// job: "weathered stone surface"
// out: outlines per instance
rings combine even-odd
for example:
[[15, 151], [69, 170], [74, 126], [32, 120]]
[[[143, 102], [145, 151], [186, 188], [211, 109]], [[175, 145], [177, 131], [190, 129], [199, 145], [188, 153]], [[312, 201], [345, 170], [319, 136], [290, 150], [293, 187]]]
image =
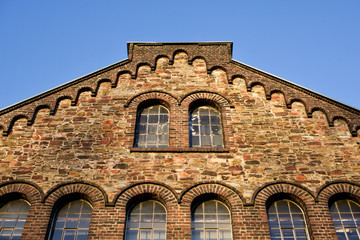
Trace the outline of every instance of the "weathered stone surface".
[[[306, 199], [313, 239], [333, 239], [335, 232], [327, 214], [326, 202], [315, 203], [311, 194], [316, 197], [320, 190], [332, 183], [346, 183], [355, 187], [360, 181], [360, 134], [354, 136], [344, 117], [355, 126], [360, 122], [360, 114], [357, 110], [349, 111], [322, 99], [275, 81], [271, 78], [249, 70], [233, 63], [229, 68], [231, 58], [226, 44], [210, 46], [174, 45], [155, 46], [147, 48], [135, 44], [130, 63], [107, 70], [81, 83], [81, 87], [75, 85], [38, 100], [43, 104], [54, 107], [37, 111], [31, 124], [23, 116], [15, 121], [9, 134], [0, 138], [0, 177], [6, 186], [12, 183], [32, 184], [42, 190], [32, 190], [50, 198], [36, 201], [31, 205], [38, 208], [32, 212], [41, 216], [41, 224], [33, 216], [26, 226], [24, 239], [44, 239], [53, 204], [59, 198], [53, 195], [68, 183], [78, 183], [100, 199], [93, 202], [94, 212], [89, 239], [122, 239], [126, 212], [126, 202], [121, 194], [138, 186], [136, 193], [169, 191], [165, 197], [168, 211], [168, 239], [190, 239], [190, 206], [197, 187], [204, 192], [219, 188], [219, 194], [232, 200], [234, 239], [269, 239], [265, 204], [256, 202], [264, 194], [262, 190], [270, 189], [277, 183], [292, 195], [304, 191], [299, 199]], [[170, 109], [170, 147], [166, 149], [156, 149], [145, 152], [133, 148], [136, 115], [139, 104], [150, 99], [161, 99]], [[197, 99], [206, 99], [214, 102], [221, 108], [225, 149], [189, 149], [188, 121], [189, 105]], [[25, 105], [1, 115], [1, 126], [5, 131], [17, 111], [32, 116], [34, 109]], [[144, 65], [137, 68], [132, 64], [145, 59], [151, 59], [150, 66]], [[325, 212], [324, 226], [314, 220]], [[56, 107], [56, 94], [70, 97], [59, 100]], [[270, 94], [268, 87], [282, 88]], [[38, 233], [33, 238], [30, 232], [32, 226]], [[201, 188], [202, 183], [216, 186]], [[250, 84], [262, 81], [270, 85]], [[305, 99], [307, 106], [295, 99]], [[321, 227], [327, 229], [328, 233], [321, 233]], [[309, 112], [313, 107], [312, 118], [308, 118]], [[318, 214], [310, 211], [320, 207]], [[166, 57], [168, 52], [175, 55]], [[236, 72], [239, 76], [232, 79]], [[97, 85], [93, 83], [104, 80]], [[333, 118], [340, 115], [344, 118]]]

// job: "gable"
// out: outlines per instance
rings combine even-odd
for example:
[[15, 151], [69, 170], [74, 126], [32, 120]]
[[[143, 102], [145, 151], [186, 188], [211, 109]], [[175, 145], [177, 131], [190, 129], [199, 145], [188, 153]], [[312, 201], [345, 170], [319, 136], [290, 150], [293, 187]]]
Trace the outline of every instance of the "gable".
[[285, 108], [291, 110], [294, 102], [302, 103], [305, 109], [305, 113], [308, 118], [312, 118], [315, 112], [320, 111], [325, 114], [329, 127], [333, 127], [336, 120], [340, 119], [345, 122], [352, 136], [357, 136], [360, 128], [360, 111], [302, 87], [234, 60], [232, 60], [232, 42], [205, 42], [203, 43], [128, 43], [128, 54], [129, 58], [93, 73], [65, 84], [29, 99], [4, 109], [0, 111], [0, 128], [5, 136], [11, 134], [14, 125], [18, 120], [25, 119], [28, 126], [32, 126], [36, 120], [38, 112], [48, 108], [50, 116], [55, 115], [62, 101], [67, 99], [71, 101], [71, 106], [79, 106], [79, 100], [84, 93], [89, 92], [93, 98], [98, 98], [101, 85], [109, 83], [118, 96], [119, 104], [126, 108], [132, 100], [145, 94], [160, 92], [170, 95], [180, 105], [185, 98], [195, 93], [211, 93], [223, 99], [229, 106], [234, 107], [233, 100], [247, 94], [240, 91], [253, 92], [261, 85], [266, 101], [270, 101], [277, 94], [282, 94]]

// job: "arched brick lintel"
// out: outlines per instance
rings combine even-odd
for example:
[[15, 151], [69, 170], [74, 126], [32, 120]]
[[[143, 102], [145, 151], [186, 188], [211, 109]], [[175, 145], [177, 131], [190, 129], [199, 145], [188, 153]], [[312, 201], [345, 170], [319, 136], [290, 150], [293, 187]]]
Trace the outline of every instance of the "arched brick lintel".
[[295, 196], [302, 200], [306, 205], [311, 204], [312, 204], [319, 201], [316, 197], [310, 190], [303, 186], [294, 183], [288, 182], [282, 181], [284, 182], [274, 182], [268, 183], [262, 186], [255, 191], [252, 197], [251, 203], [248, 205], [265, 205], [266, 201], [272, 196], [276, 194], [287, 194]]
[[245, 200], [244, 198], [241, 194], [241, 193], [234, 188], [223, 183], [217, 182], [202, 182], [204, 183], [199, 183], [192, 186], [184, 190], [180, 195], [179, 199], [179, 203], [186, 201], [190, 204], [192, 203], [194, 199], [202, 195], [209, 194], [215, 194], [225, 199], [231, 206], [229, 207], [233, 207], [240, 204], [239, 201], [244, 204]]
[[37, 185], [33, 183], [26, 181], [21, 181], [17, 180], [15, 181], [10, 181], [0, 184], [0, 197], [5, 195], [14, 193], [18, 193], [24, 196], [26, 200], [27, 200], [32, 204], [36, 202], [41, 202], [42, 197], [43, 198], [44, 194], [41, 188]]
[[94, 203], [101, 203], [105, 205], [108, 204], [108, 198], [106, 192], [101, 188], [98, 185], [91, 183], [83, 181], [76, 181], [72, 182], [68, 182], [60, 184], [57, 185], [49, 190], [45, 195], [42, 200], [42, 203], [49, 203], [53, 204], [61, 198], [69, 194], [76, 193], [83, 194], [88, 197], [91, 202]]
[[164, 91], [159, 90], [155, 90], [153, 91], [148, 91], [140, 93], [135, 95], [129, 99], [127, 101], [124, 106], [125, 107], [130, 107], [130, 105], [135, 104], [137, 105], [144, 101], [152, 99], [158, 99], [162, 100], [166, 102], [170, 105], [171, 104], [179, 104], [178, 99], [174, 96], [171, 94]]
[[185, 103], [187, 107], [189, 105], [193, 102], [197, 100], [204, 99], [213, 101], [217, 103], [222, 107], [227, 107], [234, 108], [234, 106], [230, 100], [221, 94], [216, 92], [210, 91], [193, 91], [184, 95], [180, 100], [179, 105], [181, 105], [184, 103]]
[[203, 60], [207, 66], [208, 61], [205, 57], [201, 56], [196, 56], [194, 57], [190, 60], [189, 59], [189, 64], [193, 65], [191, 64], [193, 64], [195, 60]]
[[[169, 186], [165, 184], [157, 182], [141, 182], [139, 183], [131, 184], [120, 191], [114, 198], [111, 204], [108, 205], [114, 206], [117, 204], [123, 205], [124, 204], [126, 205], [129, 201], [130, 200], [135, 197], [144, 194], [153, 194], [157, 196], [162, 199], [165, 203], [177, 203], [177, 195], [175, 191]], [[118, 203], [121, 201], [123, 203]]]
[[329, 199], [333, 196], [337, 194], [341, 194], [344, 193], [356, 196], [356, 197], [360, 198], [360, 184], [354, 182], [348, 181], [342, 180], [344, 181], [333, 181], [325, 184], [321, 186], [317, 192], [318, 199], [322, 202], [328, 204]]

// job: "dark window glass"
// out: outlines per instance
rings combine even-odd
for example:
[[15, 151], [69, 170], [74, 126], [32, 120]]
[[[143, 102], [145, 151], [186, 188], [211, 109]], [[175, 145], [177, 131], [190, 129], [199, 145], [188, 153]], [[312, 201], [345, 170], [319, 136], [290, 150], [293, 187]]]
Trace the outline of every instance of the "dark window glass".
[[21, 238], [22, 233], [26, 220], [30, 208], [30, 204], [26, 201], [22, 199], [11, 201], [4, 205], [0, 210], [0, 239], [15, 240]]
[[138, 115], [137, 125], [136, 126], [135, 147], [144, 148], [149, 148], [153, 147], [157, 148], [162, 147], [169, 147], [169, 113], [168, 109], [161, 105], [154, 105], [141, 110]]
[[221, 119], [220, 112], [214, 108], [209, 106], [202, 106], [193, 110], [190, 115], [189, 120], [190, 147], [215, 147], [219, 148], [223, 147], [223, 139], [221, 123]]
[[268, 209], [267, 212], [271, 238], [273, 240], [293, 240], [298, 239], [305, 240], [309, 239], [309, 237], [303, 212], [299, 206], [293, 202], [289, 200], [282, 200], [274, 202]]
[[331, 205], [330, 210], [332, 218], [338, 237], [338, 239], [343, 240], [360, 240], [360, 205], [350, 200], [344, 199], [346, 200], [340, 200], [335, 202]]
[[55, 240], [65, 240], [69, 239], [74, 240], [86, 240], [88, 235], [92, 211], [92, 207], [87, 201], [83, 200], [77, 200], [69, 203], [62, 207], [57, 214], [54, 222], [52, 228], [52, 233], [50, 239]]
[[158, 202], [153, 200], [148, 201], [142, 202], [134, 207], [127, 216], [126, 227], [125, 240], [166, 240], [166, 211], [163, 205]]

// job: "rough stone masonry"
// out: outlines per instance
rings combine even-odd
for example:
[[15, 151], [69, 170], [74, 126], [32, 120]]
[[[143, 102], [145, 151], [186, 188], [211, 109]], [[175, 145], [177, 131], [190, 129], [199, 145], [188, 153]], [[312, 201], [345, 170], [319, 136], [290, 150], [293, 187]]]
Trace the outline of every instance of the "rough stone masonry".
[[[232, 42], [201, 42], [197, 43], [128, 43], [128, 59], [122, 61], [7, 108], [0, 111], [0, 128], [3, 132], [0, 142], [0, 203], [4, 204], [12, 198], [23, 198], [31, 204], [30, 209], [22, 235], [22, 239], [47, 239], [57, 206], [62, 202], [80, 197], [86, 199], [93, 207], [88, 239], [123, 239], [127, 214], [131, 206], [145, 199], [155, 199], [165, 206], [167, 213], [166, 239], [191, 240], [191, 213], [195, 199], [216, 199], [223, 202], [231, 211], [233, 239], [270, 239], [267, 211], [268, 202], [275, 198], [288, 198], [297, 203], [304, 211], [310, 239], [337, 239], [329, 208], [329, 201], [335, 196], [346, 196], [359, 202], [360, 192], [360, 111], [331, 99], [232, 59]], [[199, 101], [213, 103], [221, 113], [224, 148], [189, 147], [189, 112], [193, 103]], [[134, 141], [137, 117], [143, 103], [160, 103], [169, 109], [169, 148], [135, 148]]]

